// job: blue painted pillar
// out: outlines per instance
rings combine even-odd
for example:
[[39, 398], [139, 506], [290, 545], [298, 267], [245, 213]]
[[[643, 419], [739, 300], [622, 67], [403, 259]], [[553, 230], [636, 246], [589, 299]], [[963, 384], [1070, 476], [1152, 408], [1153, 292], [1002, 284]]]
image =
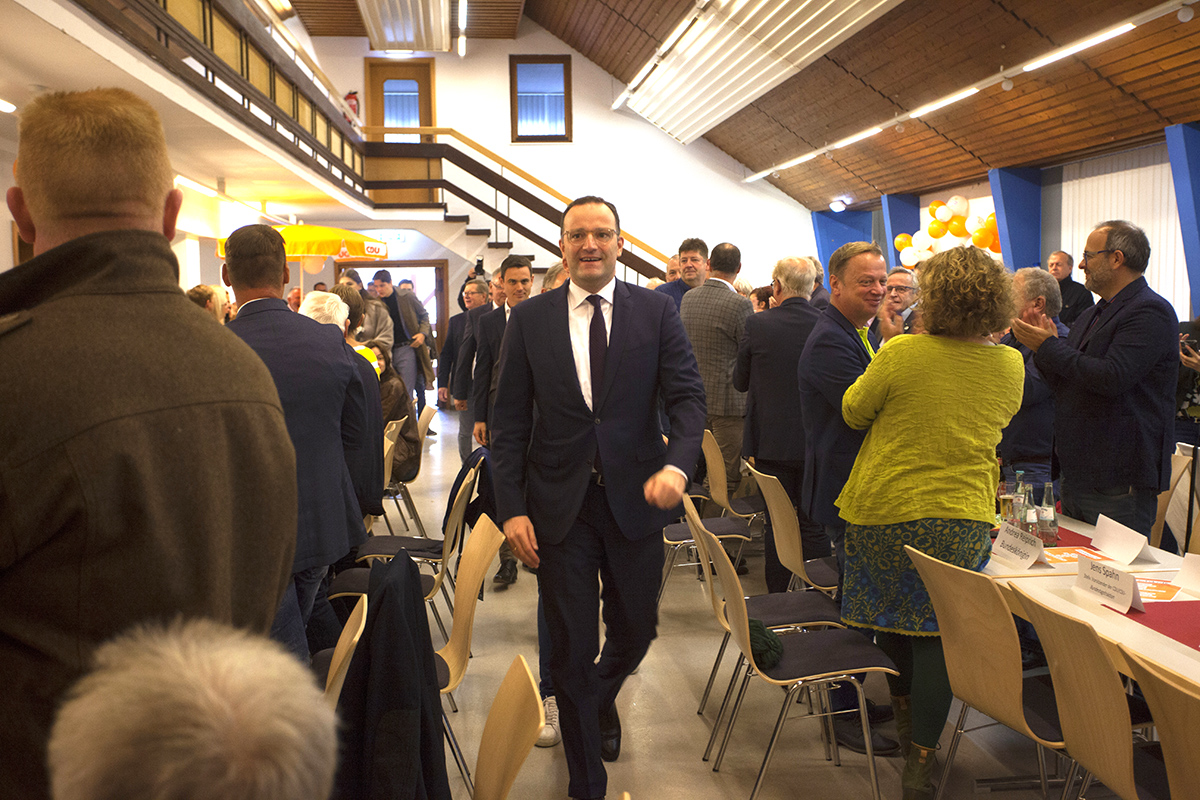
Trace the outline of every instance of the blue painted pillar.
[[1200, 127], [1193, 122], [1165, 127], [1165, 131], [1172, 174], [1190, 289], [1192, 317], [1200, 310]]
[[920, 201], [917, 195], [885, 195], [881, 196], [887, 242], [880, 244], [886, 255], [889, 268], [901, 266], [898, 253], [895, 248], [894, 243], [896, 236], [902, 233], [914, 233], [920, 229]]
[[828, 289], [828, 265], [831, 254], [844, 244], [855, 241], [872, 241], [872, 211], [846, 211], [838, 213], [827, 211], [812, 212], [812, 217], [819, 258], [826, 267], [825, 284]]
[[1011, 271], [1041, 263], [1040, 249], [1041, 241], [1041, 170], [1034, 168], [989, 169], [989, 181], [995, 206], [1002, 256]]

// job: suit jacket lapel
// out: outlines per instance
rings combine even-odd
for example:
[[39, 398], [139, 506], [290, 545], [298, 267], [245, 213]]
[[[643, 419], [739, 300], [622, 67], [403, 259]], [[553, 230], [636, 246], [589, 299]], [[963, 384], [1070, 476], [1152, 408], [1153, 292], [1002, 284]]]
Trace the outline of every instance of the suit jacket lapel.
[[620, 355], [623, 351], [631, 312], [631, 295], [625, 283], [618, 280], [615, 284], [612, 320], [605, 362], [604, 381], [598, 395], [598, 401], [594, 401], [594, 410], [600, 410], [614, 382], [619, 368]]
[[1113, 322], [1120, 312], [1120, 308], [1141, 292], [1143, 286], [1147, 284], [1144, 277], [1140, 277], [1123, 289], [1101, 310], [1094, 311], [1095, 315], [1102, 315], [1103, 318], [1085, 328], [1085, 333], [1080, 342], [1079, 349], [1084, 350], [1088, 341], [1100, 330]]
[[[549, 317], [549, 328], [550, 348], [559, 373], [577, 376], [572, 346], [569, 321], [568, 292], [563, 289], [549, 293], [552, 311]], [[575, 388], [577, 397], [585, 410], [587, 406], [582, 394], [582, 390], [577, 379], [570, 381]]]

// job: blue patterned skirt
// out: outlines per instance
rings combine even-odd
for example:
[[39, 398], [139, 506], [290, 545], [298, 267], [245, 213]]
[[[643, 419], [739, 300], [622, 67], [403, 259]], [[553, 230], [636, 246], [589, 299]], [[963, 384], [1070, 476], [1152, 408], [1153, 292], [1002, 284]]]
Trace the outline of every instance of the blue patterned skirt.
[[991, 552], [990, 523], [970, 520], [928, 518], [888, 525], [847, 525], [845, 540], [846, 555], [841, 612], [843, 622], [855, 626], [914, 635], [936, 635], [939, 629], [928, 593], [915, 567], [903, 548], [907, 545], [948, 563], [978, 572], [987, 563]]

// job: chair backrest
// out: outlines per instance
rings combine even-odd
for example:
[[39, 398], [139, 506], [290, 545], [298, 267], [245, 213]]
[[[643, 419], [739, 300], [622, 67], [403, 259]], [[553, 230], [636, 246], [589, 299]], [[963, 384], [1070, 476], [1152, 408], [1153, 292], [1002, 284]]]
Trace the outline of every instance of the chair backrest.
[[436, 594], [448, 571], [453, 555], [465, 528], [464, 521], [466, 509], [473, 493], [482, 461], [470, 470], [461, 482], [449, 514], [446, 518], [443, 533], [442, 554], [434, 582], [426, 597], [431, 598]]
[[1200, 797], [1200, 761], [1195, 754], [1195, 734], [1200, 728], [1200, 684], [1143, 657], [1121, 645], [1122, 652], [1150, 708], [1161, 744], [1172, 798]]
[[724, 602], [717, 592], [712, 579], [712, 563], [705, 537], [700, 532], [707, 532], [690, 496], [684, 495], [683, 500], [686, 519], [699, 555], [699, 562], [706, 593], [710, 600], [715, 617], [721, 626], [728, 632], [729, 628], [724, 611]]
[[904, 546], [925, 585], [933, 605], [941, 635], [947, 670], [954, 695], [968, 705], [1041, 744], [1060, 748], [1062, 743], [1041, 739], [1030, 728], [1024, 715], [1022, 672], [1019, 640], [1011, 612], [997, 586], [985, 575], [942, 562], [909, 546]]
[[1071, 757], [1124, 800], [1139, 800], [1134, 775], [1130, 713], [1120, 677], [1093, 628], [1087, 623], [1067, 616], [1024, 591], [1017, 580], [1010, 585], [1037, 632], [1045, 652], [1053, 683], [1063, 737]]
[[1150, 542], [1153, 547], [1160, 547], [1163, 529], [1171, 499], [1182, 477], [1187, 474], [1191, 461], [1191, 456], [1176, 452], [1171, 455], [1172, 466], [1169, 487], [1158, 495], [1156, 519], [1151, 529]]
[[732, 639], [750, 663], [754, 663], [749, 630], [749, 619], [743, 591], [735, 569], [727, 554], [717, 538], [705, 529], [693, 504], [687, 501], [684, 506], [689, 525], [697, 542], [702, 542], [708, 559], [715, 569], [717, 578], [720, 584], [724, 601], [722, 612], [717, 617], [726, 619]]
[[474, 778], [474, 800], [505, 800], [524, 762], [536, 743], [540, 730], [545, 723], [543, 707], [535, 680], [524, 657], [517, 654], [496, 694], [486, 720], [480, 743]]
[[420, 445], [423, 447], [432, 419], [436, 412], [436, 407], [432, 405], [426, 405], [424, 409], [422, 410], [418, 419], [418, 432]]
[[805, 567], [805, 560], [798, 517], [790, 498], [780, 482], [776, 477], [762, 473], [750, 467], [751, 471], [763, 496], [771, 523], [776, 550], [781, 564], [803, 580], [808, 585], [823, 591], [835, 590], [837, 586], [821, 586], [810, 580]]
[[361, 595], [342, 630], [332, 655], [325, 690], [325, 697], [328, 704], [336, 710], [344, 682], [355, 650], [364, 630], [367, 613], [367, 595]]
[[384, 479], [383, 484], [385, 488], [390, 484], [391, 475], [393, 464], [393, 457], [394, 449], [402, 427], [408, 417], [404, 417], [399, 420], [394, 420], [385, 427], [384, 462]]
[[505, 537], [488, 516], [484, 514], [480, 516], [465, 544], [456, 579], [452, 628], [449, 642], [437, 652], [447, 664], [450, 675], [447, 687], [442, 689], [442, 693], [452, 691], [461, 683], [469, 657], [473, 623], [478, 597], [486, 572]]
[[729, 513], [733, 513], [728, 495], [727, 476], [724, 459], [714, 435], [711, 430], [705, 429], [702, 440], [702, 451], [705, 461], [711, 499]]

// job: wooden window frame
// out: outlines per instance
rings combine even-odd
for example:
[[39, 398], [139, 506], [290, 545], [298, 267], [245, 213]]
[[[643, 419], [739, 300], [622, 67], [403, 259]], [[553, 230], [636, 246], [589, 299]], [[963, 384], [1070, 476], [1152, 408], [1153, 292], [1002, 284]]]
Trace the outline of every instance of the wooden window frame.
[[[571, 66], [571, 55], [509, 55], [511, 141], [515, 143], [534, 142], [572, 142], [573, 124]], [[561, 135], [518, 135], [518, 124], [517, 68], [519, 64], [563, 64], [564, 94], [564, 111], [565, 133]]]

